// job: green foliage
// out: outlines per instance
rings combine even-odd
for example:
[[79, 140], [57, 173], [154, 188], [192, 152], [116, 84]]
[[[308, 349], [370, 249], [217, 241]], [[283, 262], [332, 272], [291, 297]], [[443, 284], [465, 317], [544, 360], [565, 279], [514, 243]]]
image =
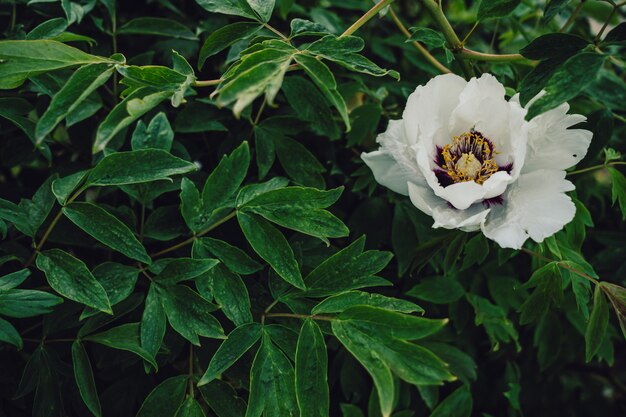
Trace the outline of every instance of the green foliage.
[[[47, 1], [0, 0], [3, 34], [0, 44], [0, 122], [3, 134], [0, 149], [0, 416], [241, 417], [412, 417], [522, 416], [565, 413], [574, 416], [623, 414], [626, 323], [625, 251], [626, 188], [625, 165], [624, 3], [596, 1], [422, 0], [415, 2], [252, 0]], [[389, 121], [401, 118], [407, 95], [439, 73], [448, 71], [465, 77], [490, 72], [529, 108], [528, 119], [568, 102], [573, 112], [588, 117], [577, 126], [594, 132], [589, 154], [566, 177], [575, 184], [575, 216], [563, 230], [518, 252], [499, 248], [481, 233], [432, 229], [432, 221], [401, 195], [379, 187], [359, 155], [372, 150]]]

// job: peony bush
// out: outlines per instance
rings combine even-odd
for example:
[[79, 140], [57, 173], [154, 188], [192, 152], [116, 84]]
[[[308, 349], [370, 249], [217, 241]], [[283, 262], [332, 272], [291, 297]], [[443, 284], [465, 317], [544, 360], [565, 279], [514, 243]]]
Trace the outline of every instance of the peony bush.
[[626, 180], [624, 176], [626, 3], [613, 1], [411, 0], [0, 0], [3, 32], [0, 55], [0, 416], [83, 417], [293, 417], [618, 416], [626, 414], [626, 263]]

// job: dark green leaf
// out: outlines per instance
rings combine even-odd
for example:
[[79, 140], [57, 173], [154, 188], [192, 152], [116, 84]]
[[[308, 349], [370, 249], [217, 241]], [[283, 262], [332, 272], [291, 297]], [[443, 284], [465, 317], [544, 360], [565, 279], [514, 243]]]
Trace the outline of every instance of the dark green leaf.
[[174, 416], [179, 407], [183, 402], [186, 390], [188, 377], [185, 375], [180, 375], [165, 380], [156, 387], [152, 391], [145, 399], [136, 417], [170, 417]]
[[329, 390], [327, 378], [327, 371], [328, 365], [327, 350], [323, 335], [318, 325], [311, 319], [305, 320], [301, 329], [296, 350], [295, 371], [295, 392], [301, 417], [327, 417], [329, 413]]
[[410, 28], [411, 33], [411, 37], [406, 41], [417, 41], [425, 45], [435, 48], [443, 47], [445, 43], [445, 38], [441, 33], [431, 29], [427, 28]]
[[251, 304], [247, 288], [239, 275], [232, 272], [221, 263], [196, 280], [199, 287], [203, 283], [207, 285], [216, 301], [228, 319], [237, 325], [252, 322]]
[[612, 200], [613, 204], [618, 201], [622, 215], [622, 219], [626, 221], [626, 178], [621, 172], [614, 168], [608, 168], [611, 178]]
[[482, 20], [490, 18], [500, 18], [506, 16], [512, 12], [519, 4], [521, 0], [481, 0], [478, 10], [477, 16], [479, 20]]
[[198, 66], [201, 70], [206, 60], [206, 59], [222, 51], [236, 42], [249, 37], [256, 33], [263, 27], [257, 23], [249, 22], [237, 22], [219, 28], [210, 34], [205, 41], [199, 53], [198, 62]]
[[63, 299], [52, 294], [43, 291], [35, 290], [10, 289], [5, 291], [0, 291], [0, 314], [6, 316], [19, 318], [30, 317], [51, 313], [53, 307], [63, 302]]
[[94, 416], [100, 417], [102, 414], [99, 398], [90, 361], [86, 351], [80, 340], [75, 340], [72, 344], [71, 350], [74, 375], [82, 400]]
[[18, 332], [13, 325], [4, 319], [0, 318], [0, 341], [12, 344], [20, 350], [21, 350], [23, 346], [23, 342]]
[[133, 150], [148, 149], [162, 149], [169, 152], [171, 149], [174, 136], [174, 133], [165, 113], [160, 112], [153, 118], [147, 126], [141, 121], [139, 121], [131, 139], [131, 145]]
[[105, 290], [90, 272], [82, 261], [59, 249], [52, 249], [38, 254], [36, 262], [37, 267], [44, 272], [51, 287], [60, 294], [67, 298], [110, 314], [112, 313], [111, 305]]
[[214, 380], [210, 383], [199, 387], [202, 397], [208, 405], [218, 417], [244, 417], [246, 409], [246, 403], [241, 398], [237, 396], [236, 392], [230, 384], [221, 380]]
[[23, 282], [29, 277], [31, 273], [29, 269], [23, 269], [0, 277], [0, 291], [4, 291], [12, 289], [18, 286]]
[[144, 310], [142, 316], [140, 327], [140, 345], [152, 358], [156, 357], [162, 344], [166, 329], [166, 316], [155, 287], [156, 284], [151, 284], [146, 297]]
[[443, 304], [452, 303], [460, 299], [465, 294], [465, 290], [455, 278], [443, 276], [445, 277], [440, 277], [426, 278], [406, 292], [406, 295], [422, 300], [438, 304]]
[[156, 17], [139, 17], [131, 20], [118, 29], [117, 30], [116, 34], [141, 35], [156, 35], [191, 40], [196, 40], [197, 38], [189, 28], [181, 23], [171, 19]]
[[115, 327], [103, 332], [87, 336], [83, 340], [97, 343], [116, 349], [132, 352], [151, 364], [156, 369], [157, 365], [152, 356], [144, 349], [140, 345], [140, 327], [139, 323], [130, 323]]
[[171, 261], [165, 267], [154, 279], [155, 282], [162, 285], [172, 285], [182, 281], [190, 280], [206, 273], [218, 265], [219, 261], [215, 259], [203, 259], [179, 258]]
[[440, 403], [431, 414], [430, 417], [468, 417], [472, 414], [473, 400], [468, 385], [465, 385], [457, 389]]
[[198, 254], [197, 258], [205, 258], [211, 255], [216, 257], [234, 273], [245, 275], [252, 274], [262, 269], [262, 266], [239, 248], [221, 240], [206, 237], [197, 239], [194, 243], [194, 247], [193, 251]]
[[174, 417], [206, 417], [202, 409], [196, 400], [193, 397], [189, 396], [187, 398], [179, 408], [176, 413]]
[[564, 59], [575, 54], [587, 46], [589, 42], [578, 36], [565, 33], [550, 33], [536, 38], [525, 47], [519, 51], [525, 57], [531, 59], [543, 60], [548, 59], [559, 58]]
[[103, 209], [94, 204], [88, 203], [73, 203], [63, 208], [64, 215], [80, 228], [100, 242], [130, 258], [147, 264], [151, 264], [151, 259], [143, 246], [128, 227], [114, 216]]
[[607, 301], [600, 285], [596, 285], [594, 292], [593, 302], [593, 306], [588, 324], [585, 333], [586, 361], [590, 362], [599, 350], [603, 340], [606, 336], [609, 318], [609, 311]]
[[87, 179], [87, 184], [95, 186], [106, 186], [132, 184], [142, 183], [166, 179], [171, 181], [170, 176], [187, 173], [197, 169], [196, 165], [178, 158], [163, 150], [155, 149], [147, 149], [135, 151], [114, 153], [106, 156], [94, 167]]
[[239, 326], [233, 330], [223, 342], [213, 356], [206, 371], [198, 383], [198, 386], [202, 386], [211, 382], [217, 378], [232, 365], [258, 341], [262, 334], [262, 326], [257, 323], [248, 323]]
[[256, 20], [258, 17], [246, 0], [195, 0], [199, 5], [206, 10], [213, 13], [218, 13], [230, 15], [234, 15]]
[[394, 298], [372, 293], [372, 294], [360, 291], [349, 291], [329, 297], [314, 307], [311, 311], [312, 314], [340, 313], [354, 306], [368, 306], [384, 308], [385, 310], [396, 311], [404, 313], [411, 313], [416, 312], [423, 313], [424, 311], [421, 307], [409, 301]]

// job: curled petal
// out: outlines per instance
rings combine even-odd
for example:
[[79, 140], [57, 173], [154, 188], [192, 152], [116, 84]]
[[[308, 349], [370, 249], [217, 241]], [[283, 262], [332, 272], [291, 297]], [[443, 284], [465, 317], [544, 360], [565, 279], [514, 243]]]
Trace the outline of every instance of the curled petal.
[[393, 191], [403, 195], [408, 195], [408, 188], [407, 183], [409, 179], [406, 170], [387, 152], [383, 150], [379, 150], [367, 153], [362, 153], [361, 157], [371, 170], [377, 182]]
[[529, 173], [522, 174], [515, 183], [511, 184], [504, 195], [504, 204], [492, 208], [487, 220], [482, 226], [483, 233], [489, 238], [495, 241], [502, 247], [516, 249], [520, 249], [525, 241], [530, 237], [536, 242], [540, 242], [557, 232], [573, 219], [575, 212], [575, 206], [571, 199], [564, 193], [574, 189], [573, 184], [565, 179], [565, 172], [554, 170], [540, 170]]

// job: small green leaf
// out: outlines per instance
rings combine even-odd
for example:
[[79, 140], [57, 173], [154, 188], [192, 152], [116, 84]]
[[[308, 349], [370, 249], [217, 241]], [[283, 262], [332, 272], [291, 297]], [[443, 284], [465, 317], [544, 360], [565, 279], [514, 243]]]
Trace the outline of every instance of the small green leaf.
[[197, 38], [189, 28], [181, 23], [172, 19], [152, 17], [140, 17], [129, 21], [119, 28], [117, 29], [116, 34], [139, 35], [155, 35], [190, 40], [196, 40]]
[[12, 289], [18, 286], [22, 283], [29, 277], [31, 273], [29, 269], [23, 269], [0, 277], [0, 291], [4, 291]]
[[97, 63], [115, 63], [104, 58], [88, 54], [80, 50], [56, 41], [46, 40], [8, 40], [0, 42], [0, 89], [12, 89], [21, 86], [27, 78], [51, 71], [76, 66]]
[[425, 45], [435, 48], [443, 47], [445, 44], [445, 39], [441, 33], [431, 29], [427, 28], [410, 28], [411, 36], [406, 42], [417, 41]]
[[179, 407], [183, 403], [187, 385], [187, 375], [181, 375], [166, 379], [155, 388], [150, 393], [145, 399], [136, 417], [171, 417], [175, 415]]
[[133, 150], [148, 149], [162, 149], [169, 152], [171, 150], [174, 137], [174, 133], [165, 113], [160, 112], [153, 118], [147, 126], [141, 121], [139, 121], [136, 128], [133, 133], [131, 140], [131, 146]]
[[218, 13], [239, 16], [255, 20], [259, 18], [246, 0], [196, 0], [196, 3], [206, 10], [212, 13]]
[[18, 332], [13, 325], [4, 319], [0, 318], [0, 341], [8, 343], [13, 345], [21, 350], [23, 346], [23, 342], [21, 337]]
[[599, 284], [607, 296], [613, 307], [617, 315], [618, 319], [624, 338], [626, 338], [626, 288], [611, 283], [605, 282], [601, 282]]
[[117, 327], [112, 328], [103, 332], [86, 336], [83, 340], [97, 343], [116, 349], [132, 352], [151, 364], [156, 370], [157, 364], [152, 356], [144, 349], [140, 345], [140, 327], [139, 323], [128, 323]]
[[585, 335], [586, 358], [586, 362], [590, 362], [596, 354], [600, 348], [607, 331], [609, 318], [609, 311], [607, 301], [600, 285], [596, 285], [594, 292], [593, 305], [589, 321], [586, 328]]
[[78, 108], [89, 95], [108, 80], [113, 73], [115, 69], [108, 64], [91, 64], [82, 67], [75, 71], [64, 86], [54, 96], [48, 108], [36, 125], [35, 135], [37, 143], [40, 143], [48, 134], [52, 132], [58, 123]]
[[155, 282], [161, 285], [172, 285], [182, 281], [190, 280], [206, 273], [218, 265], [219, 261], [215, 259], [203, 259], [179, 258], [171, 261], [165, 267], [159, 274], [154, 277], [154, 282]]
[[250, 161], [250, 154], [248, 142], [244, 142], [238, 147], [228, 156], [224, 155], [205, 183], [202, 193], [203, 209], [210, 214], [213, 210], [224, 204], [239, 188], [246, 176]]
[[207, 369], [197, 385], [200, 387], [211, 382], [217, 378], [232, 365], [258, 341], [262, 334], [262, 326], [257, 323], [248, 323], [239, 326], [232, 331], [222, 343], [211, 359]]
[[14, 289], [4, 291], [0, 291], [0, 314], [6, 316], [19, 318], [32, 317], [51, 313], [53, 307], [63, 302], [63, 299], [52, 294], [38, 290]]
[[160, 180], [170, 180], [170, 176], [182, 174], [197, 170], [196, 165], [178, 158], [163, 150], [155, 149], [148, 149], [135, 151], [113, 153], [103, 158], [92, 170], [87, 179], [87, 185], [96, 186], [106, 186], [145, 183]]
[[205, 41], [200, 50], [198, 60], [198, 68], [201, 69], [208, 58], [220, 52], [233, 44], [251, 36], [260, 30], [264, 26], [251, 22], [236, 22], [219, 28], [210, 34]]
[[626, 178], [621, 172], [614, 168], [608, 168], [611, 177], [612, 203], [618, 202], [622, 215], [622, 219], [626, 221]]
[[177, 285], [164, 287], [157, 285], [156, 290], [168, 320], [173, 329], [186, 339], [196, 346], [200, 346], [199, 336], [220, 339], [224, 338], [224, 332], [218, 320], [213, 317], [210, 313], [218, 308], [213, 305], [187, 286]]
[[60, 294], [67, 298], [94, 308], [107, 313], [112, 314], [111, 305], [105, 290], [90, 272], [82, 261], [59, 249], [52, 249], [38, 254], [36, 261], [37, 267], [44, 272], [51, 287]]
[[197, 285], [202, 294], [201, 285], [205, 285], [209, 288], [212, 295], [228, 319], [237, 325], [252, 322], [251, 304], [247, 288], [239, 275], [232, 272], [221, 263], [196, 280]]
[[460, 299], [465, 294], [465, 290], [455, 278], [443, 276], [445, 277], [438, 277], [426, 278], [406, 292], [406, 295], [422, 300], [438, 304], [445, 304], [452, 303]]
[[481, 0], [478, 10], [477, 16], [479, 20], [482, 20], [490, 18], [499, 18], [504, 17], [510, 14], [519, 4], [521, 0]]
[[237, 217], [242, 230], [247, 240], [258, 255], [270, 264], [270, 265], [281, 278], [298, 288], [304, 289], [305, 285], [291, 247], [281, 232], [274, 227], [268, 222], [259, 216], [242, 212], [238, 212]]
[[217, 417], [242, 417], [245, 415], [246, 407], [245, 401], [237, 395], [237, 393], [230, 384], [221, 380], [214, 380], [210, 383], [199, 387], [202, 397], [210, 408], [213, 410]]
[[162, 344], [166, 329], [166, 316], [154, 284], [151, 283], [145, 301], [145, 305], [140, 326], [140, 345], [152, 358], [156, 357]]
[[199, 258], [205, 258], [214, 256], [222, 262], [228, 269], [237, 274], [248, 275], [259, 271], [264, 267], [249, 256], [243, 250], [224, 241], [212, 238], [205, 237], [197, 239], [194, 243], [193, 249], [194, 257]]
[[416, 312], [423, 313], [424, 311], [421, 307], [409, 301], [399, 299], [385, 296], [380, 294], [361, 292], [363, 291], [347, 291], [330, 297], [317, 304], [311, 311], [312, 314], [340, 313], [354, 306], [368, 306], [384, 308], [385, 310], [396, 311], [404, 313], [411, 313]]
[[105, 210], [94, 204], [88, 203], [73, 203], [63, 208], [64, 215], [76, 225], [98, 241], [132, 259], [148, 264], [152, 262], [145, 249], [129, 228], [122, 222]]
[[440, 403], [433, 411], [429, 417], [468, 417], [472, 414], [473, 402], [472, 397], [468, 385], [464, 385], [457, 389]]
[[71, 351], [75, 380], [84, 403], [94, 416], [99, 417], [102, 415], [101, 407], [90, 361], [86, 351], [80, 340], [75, 340], [72, 344]]
[[305, 320], [301, 329], [296, 350], [295, 371], [295, 386], [297, 402], [301, 417], [327, 417], [329, 413], [329, 390], [327, 376], [328, 361], [326, 344], [320, 328], [312, 319]]

